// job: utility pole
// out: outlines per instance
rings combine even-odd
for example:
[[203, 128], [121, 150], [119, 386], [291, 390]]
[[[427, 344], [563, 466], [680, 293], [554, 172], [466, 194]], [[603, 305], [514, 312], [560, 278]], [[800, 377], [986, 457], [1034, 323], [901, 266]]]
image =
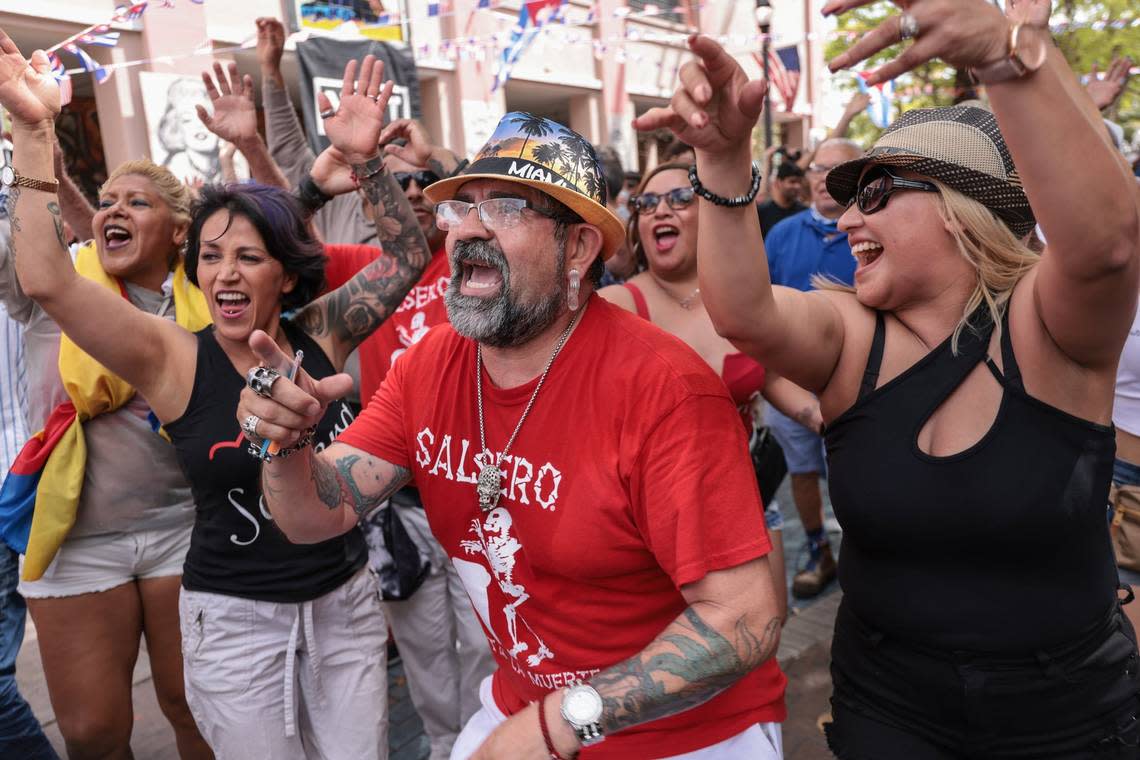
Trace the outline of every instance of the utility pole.
[[[758, 27], [762, 37], [762, 62], [763, 74], [765, 81], [770, 83], [770, 31], [773, 12], [769, 0], [756, 0], [756, 7], [755, 14]], [[765, 94], [763, 113], [764, 119], [764, 128], [765, 148], [769, 148], [773, 143], [773, 130], [770, 91], [770, 87]]]

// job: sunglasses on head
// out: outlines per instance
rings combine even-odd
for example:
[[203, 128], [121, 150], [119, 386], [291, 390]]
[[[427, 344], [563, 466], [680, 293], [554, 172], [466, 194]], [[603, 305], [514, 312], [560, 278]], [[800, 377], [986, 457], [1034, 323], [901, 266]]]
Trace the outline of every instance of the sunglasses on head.
[[662, 194], [646, 192], [631, 198], [629, 202], [630, 206], [640, 214], [645, 215], [655, 212], [663, 198], [666, 202], [668, 207], [675, 210], [687, 207], [692, 204], [695, 198], [695, 193], [691, 187], [679, 187]]
[[930, 182], [905, 179], [894, 174], [882, 166], [874, 166], [863, 175], [858, 182], [856, 191], [848, 205], [855, 204], [863, 214], [873, 214], [885, 208], [891, 195], [902, 190], [913, 190], [927, 192], [938, 192], [937, 186]]
[[411, 181], [414, 179], [418, 186], [422, 189], [440, 180], [440, 176], [429, 170], [421, 170], [412, 173], [406, 172], [394, 172], [393, 175], [402, 189], [406, 191]]

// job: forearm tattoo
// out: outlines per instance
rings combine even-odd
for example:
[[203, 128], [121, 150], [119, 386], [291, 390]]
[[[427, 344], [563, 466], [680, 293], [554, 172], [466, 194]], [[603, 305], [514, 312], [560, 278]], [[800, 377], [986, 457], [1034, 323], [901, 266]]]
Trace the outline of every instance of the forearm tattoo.
[[60, 206], [56, 202], [52, 201], [46, 205], [52, 217], [55, 232], [59, 243], [62, 248], [67, 249], [67, 244], [64, 226], [64, 221], [62, 217]]
[[[21, 221], [17, 213], [17, 202], [21, 193], [21, 188], [18, 186], [12, 186], [8, 188], [7, 205], [7, 214], [10, 222], [10, 226], [12, 233], [20, 232], [22, 230]], [[10, 255], [14, 263], [16, 255], [15, 236], [14, 234], [9, 239]]]
[[779, 639], [780, 621], [774, 617], [759, 632], [752, 629], [744, 615], [734, 623], [731, 640], [707, 623], [694, 607], [689, 607], [642, 652], [594, 676], [589, 682], [601, 695], [603, 702], [603, 731], [612, 732], [679, 713], [706, 702], [773, 655]]
[[356, 454], [345, 454], [330, 464], [314, 453], [311, 457], [312, 479], [319, 500], [328, 510], [335, 510], [346, 504], [351, 507], [359, 519], [364, 518], [378, 507], [411, 478], [407, 468], [392, 466], [392, 472], [385, 473], [383, 467], [374, 460], [362, 457]]
[[368, 336], [399, 306], [406, 294], [419, 278], [432, 256], [414, 213], [401, 188], [388, 170], [376, 171], [379, 158], [353, 168], [359, 178], [359, 189], [371, 203], [377, 235], [383, 250], [382, 254], [341, 287], [312, 303], [297, 316], [297, 323], [311, 336], [318, 339], [328, 335], [344, 345], [346, 355]]

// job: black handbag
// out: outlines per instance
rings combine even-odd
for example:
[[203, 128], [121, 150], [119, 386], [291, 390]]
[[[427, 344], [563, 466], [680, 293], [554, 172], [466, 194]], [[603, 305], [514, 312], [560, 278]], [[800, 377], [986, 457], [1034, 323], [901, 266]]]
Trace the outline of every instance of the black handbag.
[[767, 506], [773, 499], [787, 472], [787, 466], [782, 448], [768, 426], [763, 426], [755, 429], [750, 445], [750, 453], [763, 504]]
[[[395, 507], [396, 502], [412, 504], [412, 499], [401, 492], [394, 494], [387, 506], [380, 510], [377, 520], [390, 561], [381, 563], [377, 569], [383, 599], [389, 601], [401, 601], [409, 599], [423, 583], [431, 569], [431, 563], [421, 556], [417, 546], [408, 533]], [[420, 508], [417, 495], [413, 508]]]

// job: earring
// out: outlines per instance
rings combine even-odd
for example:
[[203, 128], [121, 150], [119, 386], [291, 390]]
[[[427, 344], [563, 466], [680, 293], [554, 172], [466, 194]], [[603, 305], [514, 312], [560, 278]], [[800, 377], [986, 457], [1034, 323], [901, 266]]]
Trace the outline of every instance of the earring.
[[568, 274], [569, 284], [568, 286], [567, 299], [568, 308], [572, 311], [577, 311], [580, 305], [579, 301], [580, 277], [580, 272], [576, 269], [571, 269]]

